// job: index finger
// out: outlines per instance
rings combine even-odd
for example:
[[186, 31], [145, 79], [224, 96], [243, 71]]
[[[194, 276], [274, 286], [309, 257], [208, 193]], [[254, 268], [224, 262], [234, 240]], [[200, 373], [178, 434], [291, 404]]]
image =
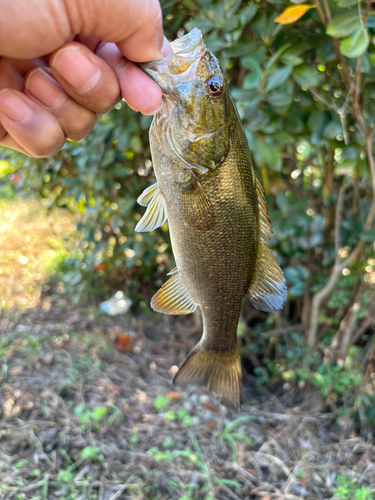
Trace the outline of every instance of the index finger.
[[[137, 63], [146, 62], [162, 58], [163, 35], [161, 6], [158, 0], [114, 0], [106, 2], [102, 0], [78, 0], [66, 2], [72, 29], [77, 33], [93, 36], [105, 41], [116, 43], [121, 52], [127, 59]], [[77, 21], [75, 17], [77, 11], [76, 3], [82, 4]], [[77, 22], [77, 29], [74, 28]]]
[[15, 58], [30, 59], [46, 55], [56, 50], [72, 37], [77, 35], [94, 36], [104, 41], [116, 43], [122, 53], [126, 58], [135, 62], [147, 62], [162, 58], [161, 50], [163, 42], [162, 17], [159, 0], [40, 0], [36, 2], [26, 2], [22, 0], [14, 0], [10, 2], [2, 2], [2, 13], [0, 17], [0, 55]]

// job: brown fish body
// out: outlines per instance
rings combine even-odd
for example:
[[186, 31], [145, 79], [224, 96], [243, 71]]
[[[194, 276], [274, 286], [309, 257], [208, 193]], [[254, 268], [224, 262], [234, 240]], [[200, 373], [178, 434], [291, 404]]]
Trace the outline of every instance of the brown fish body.
[[[216, 60], [209, 51], [201, 50], [194, 69], [198, 75], [187, 91], [181, 85], [179, 101], [189, 100], [175, 122], [179, 104], [166, 102], [165, 109], [156, 115], [150, 131], [150, 143], [157, 184], [139, 198], [140, 203], [149, 207], [137, 230], [150, 230], [168, 219], [173, 252], [177, 267], [172, 273], [172, 277], [153, 298], [151, 304], [156, 311], [172, 314], [183, 314], [192, 312], [198, 304], [202, 314], [204, 328], [202, 337], [176, 375], [175, 382], [205, 384], [225, 404], [238, 408], [241, 397], [241, 369], [236, 333], [243, 297], [247, 296], [255, 307], [268, 311], [278, 310], [285, 300], [285, 288], [283, 276], [271, 252], [262, 239], [270, 229], [268, 215], [262, 190], [255, 176], [246, 138], [237, 112], [224, 83]], [[196, 124], [197, 116], [189, 116], [189, 109], [195, 109], [194, 105], [205, 112], [201, 123]], [[211, 81], [208, 94], [217, 88], [212, 105], [206, 90], [200, 90]], [[269, 270], [261, 267], [269, 264]], [[153, 68], [150, 76], [155, 76]]]
[[[151, 128], [150, 136], [154, 168], [159, 187], [164, 196], [173, 252], [181, 278], [191, 296], [201, 309], [204, 326], [204, 334], [201, 342], [208, 348], [224, 352], [232, 351], [237, 349], [236, 331], [243, 298], [250, 284], [251, 276], [255, 268], [259, 237], [258, 216], [255, 179], [250, 156], [242, 129], [236, 129], [235, 114], [233, 110], [229, 149], [224, 164], [198, 178], [213, 207], [209, 217], [204, 213], [200, 215], [206, 219], [191, 221], [191, 202], [184, 191], [180, 189], [171, 181], [181, 167], [167, 157], [158, 139]], [[186, 172], [187, 177], [193, 174]]]

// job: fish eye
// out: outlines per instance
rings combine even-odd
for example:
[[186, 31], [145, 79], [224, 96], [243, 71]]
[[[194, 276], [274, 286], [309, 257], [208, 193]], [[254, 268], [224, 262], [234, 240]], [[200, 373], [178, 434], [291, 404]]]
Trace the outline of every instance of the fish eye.
[[207, 80], [205, 84], [210, 96], [216, 99], [221, 97], [224, 93], [224, 89], [221, 81], [216, 77], [212, 77]]

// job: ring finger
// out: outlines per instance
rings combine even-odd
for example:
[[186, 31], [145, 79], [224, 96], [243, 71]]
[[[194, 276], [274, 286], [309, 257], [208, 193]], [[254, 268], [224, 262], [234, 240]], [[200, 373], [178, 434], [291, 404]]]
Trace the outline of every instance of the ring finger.
[[48, 109], [57, 119], [67, 138], [76, 141], [81, 139], [89, 133], [95, 124], [97, 119], [96, 114], [77, 103], [76, 101], [69, 97], [57, 81], [52, 76], [48, 68], [37, 68], [28, 74], [25, 80], [25, 92]]

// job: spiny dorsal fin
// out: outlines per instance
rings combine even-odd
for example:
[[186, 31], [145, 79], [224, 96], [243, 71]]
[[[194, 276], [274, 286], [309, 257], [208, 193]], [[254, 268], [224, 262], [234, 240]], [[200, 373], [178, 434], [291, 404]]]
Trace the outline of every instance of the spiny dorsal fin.
[[[148, 203], [147, 209], [145, 213], [138, 223], [135, 229], [136, 232], [150, 232], [163, 225], [167, 218], [166, 210], [165, 205], [164, 198], [159, 188], [157, 187], [154, 195]], [[148, 194], [142, 201], [144, 204], [146, 199], [147, 201]], [[141, 197], [146, 193], [144, 192]]]
[[148, 206], [159, 188], [158, 189], [158, 184], [156, 181], [156, 183], [150, 186], [144, 190], [142, 194], [138, 197], [137, 201], [139, 205], [144, 206]]
[[188, 314], [194, 312], [197, 305], [185, 287], [181, 279], [181, 277], [177, 268], [176, 268], [168, 274], [172, 276], [153, 297], [151, 300], [151, 306], [155, 311], [167, 314]]
[[199, 343], [190, 353], [180, 368], [173, 381], [174, 384], [189, 384], [206, 385], [211, 393], [215, 395], [221, 403], [234, 409], [238, 409], [241, 403], [242, 383], [242, 375], [239, 351], [238, 347], [235, 351], [225, 353], [208, 351]]
[[270, 240], [269, 233], [273, 233], [272, 226], [269, 215], [263, 188], [257, 178], [256, 181], [256, 186], [258, 199], [259, 217], [261, 235]]
[[272, 313], [282, 309], [287, 297], [287, 289], [285, 283], [285, 279], [276, 259], [272, 253], [267, 243], [260, 237], [258, 253], [255, 270], [246, 296], [254, 307], [259, 310]]

